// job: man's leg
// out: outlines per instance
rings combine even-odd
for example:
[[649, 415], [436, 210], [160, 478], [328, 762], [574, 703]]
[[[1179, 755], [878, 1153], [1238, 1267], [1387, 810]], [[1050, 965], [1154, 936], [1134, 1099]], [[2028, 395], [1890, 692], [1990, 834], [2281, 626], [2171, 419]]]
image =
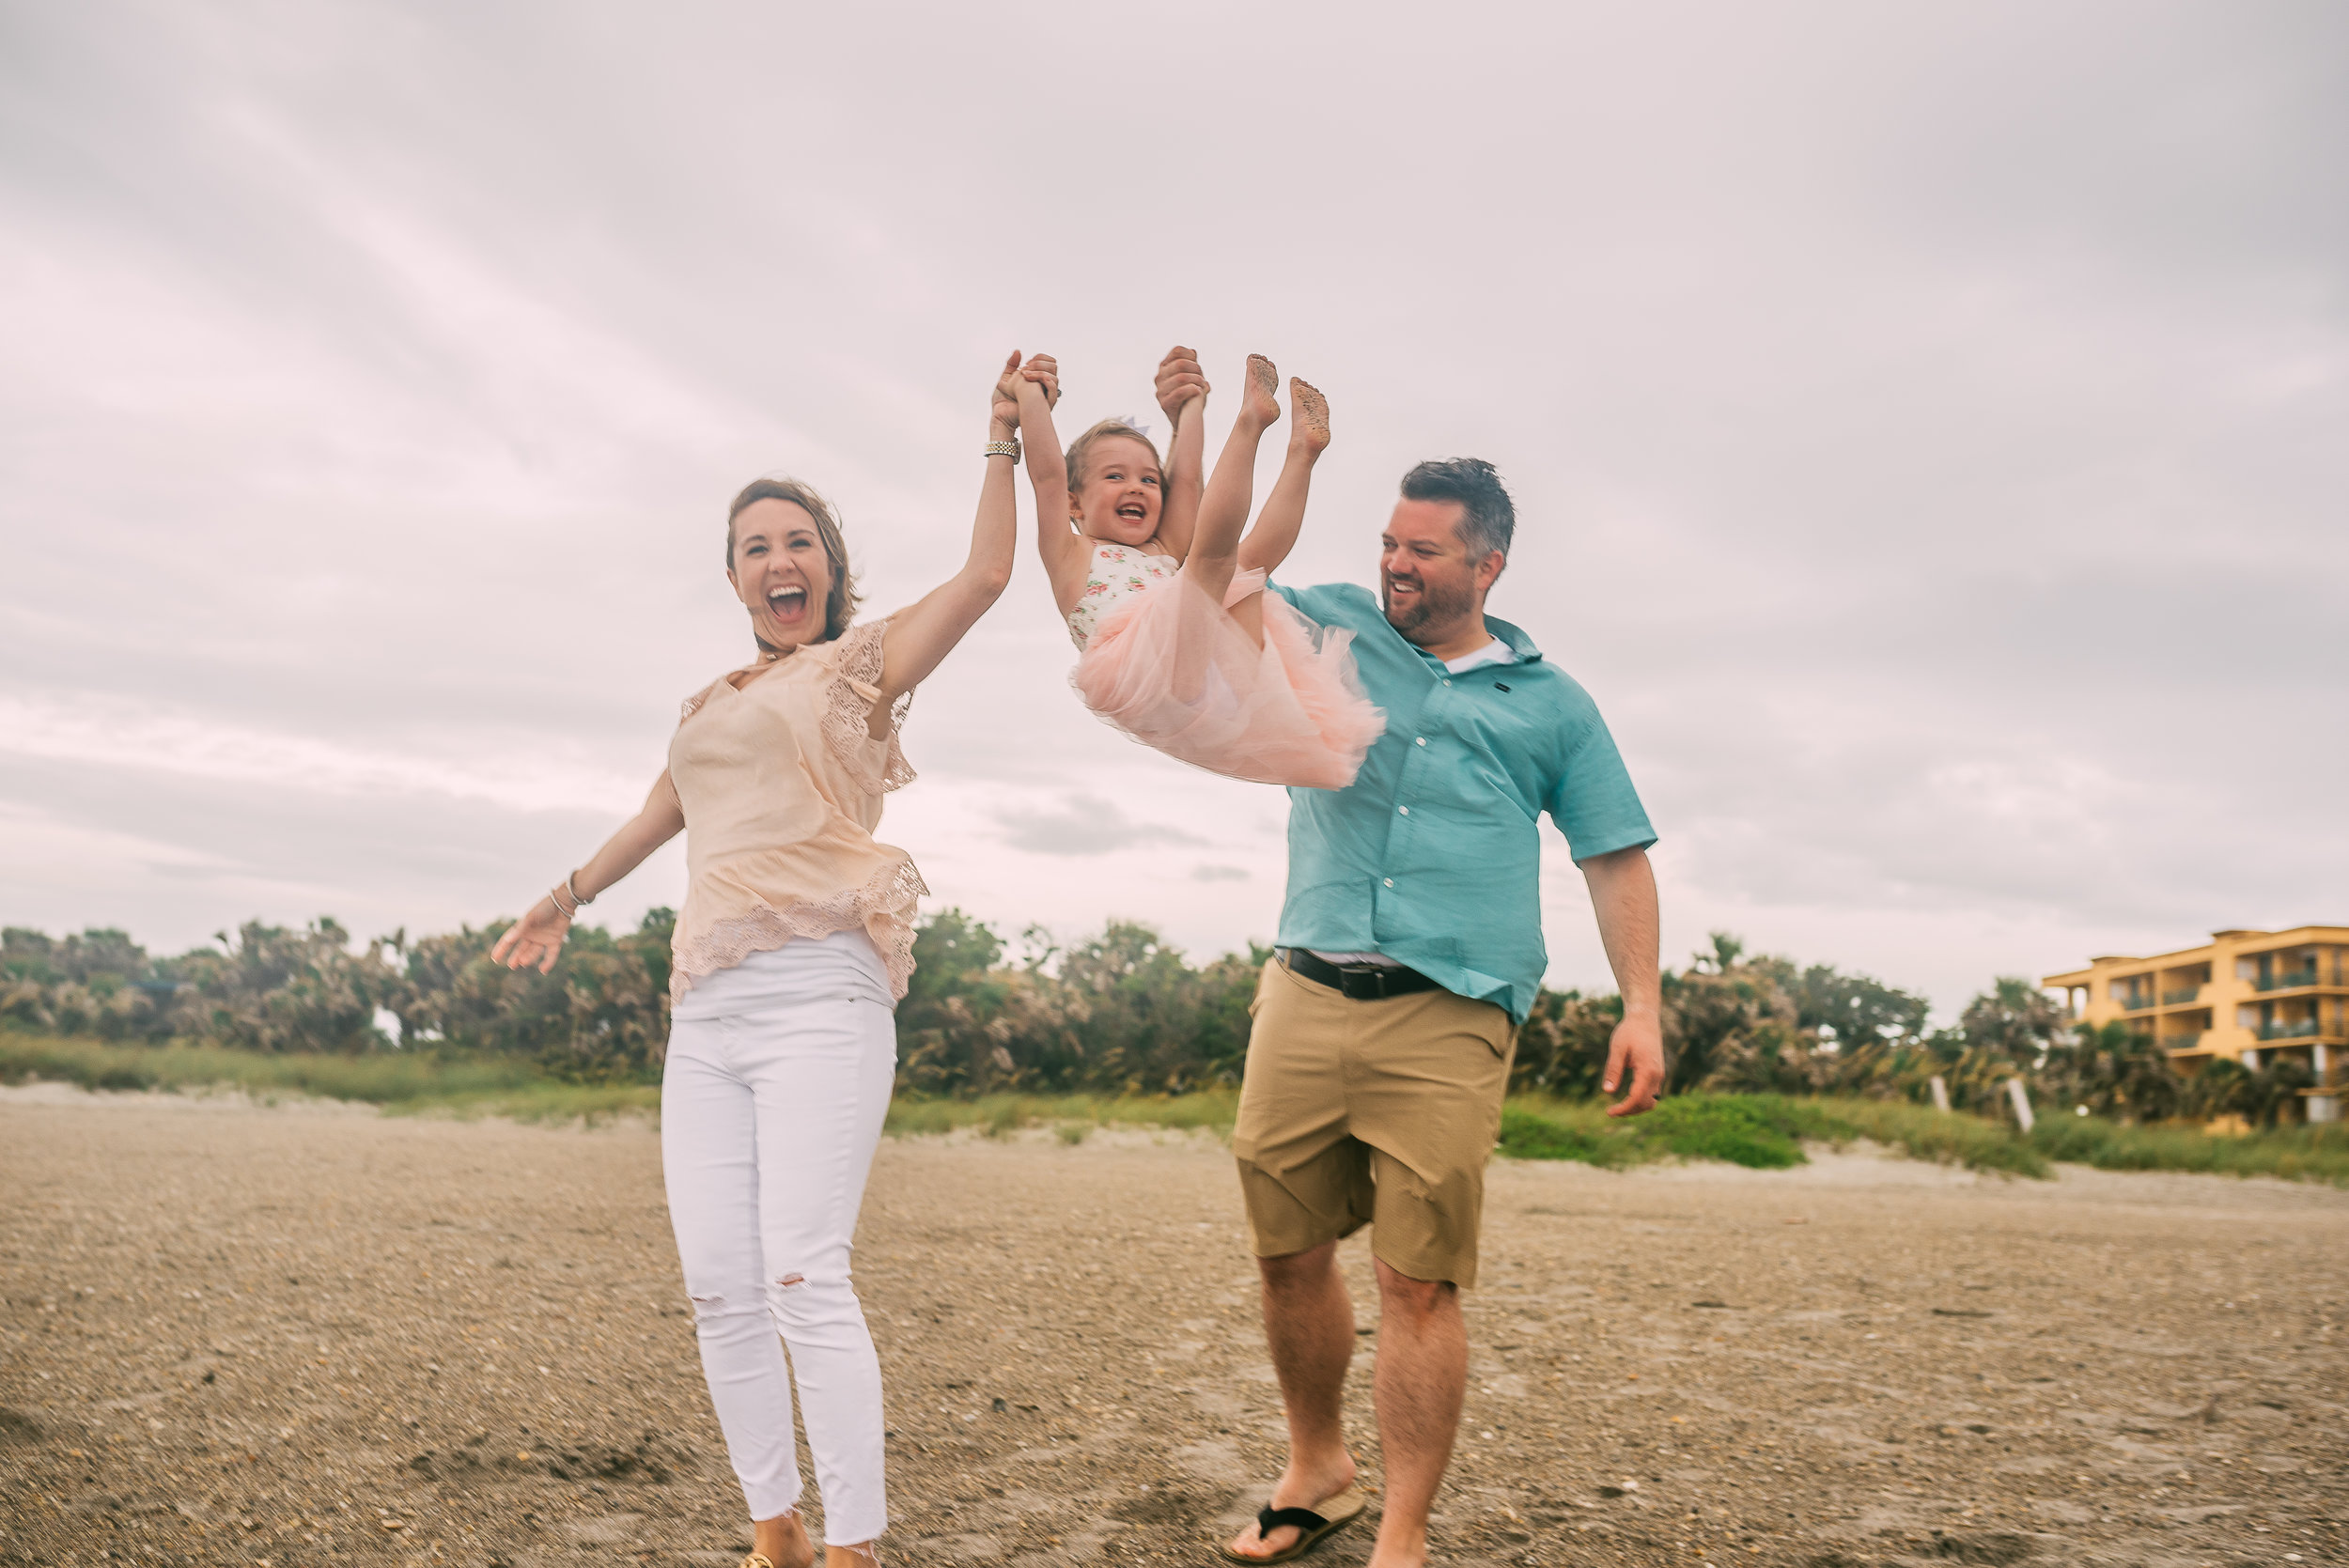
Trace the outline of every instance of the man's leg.
[[[1289, 1463], [1272, 1494], [1272, 1507], [1311, 1507], [1351, 1485], [1356, 1469], [1342, 1431], [1342, 1397], [1356, 1339], [1352, 1305], [1336, 1263], [1335, 1241], [1286, 1257], [1259, 1259], [1267, 1339], [1283, 1394], [1290, 1442]], [[1276, 1529], [1268, 1549], [1277, 1550], [1295, 1537], [1292, 1529]]]
[[1485, 1166], [1498, 1134], [1515, 1036], [1508, 1015], [1497, 1006], [1439, 992], [1421, 992], [1380, 1003], [1385, 1012], [1365, 1020], [1361, 1058], [1379, 1070], [1359, 1075], [1352, 1099], [1355, 1136], [1371, 1145], [1376, 1202], [1372, 1244], [1382, 1306], [1375, 1391], [1383, 1448], [1385, 1498], [1371, 1568], [1416, 1568], [1426, 1560], [1426, 1520], [1454, 1447], [1467, 1383], [1467, 1346], [1460, 1292], [1476, 1284]]
[[1426, 1526], [1433, 1499], [1451, 1455], [1463, 1405], [1469, 1354], [1458, 1289], [1449, 1282], [1414, 1280], [1375, 1259], [1382, 1303], [1374, 1390], [1383, 1453], [1384, 1497], [1378, 1535], [1370, 1560], [1372, 1568], [1417, 1568], [1426, 1558]]
[[[1290, 1444], [1289, 1463], [1270, 1492], [1271, 1508], [1314, 1507], [1351, 1486], [1357, 1471], [1342, 1432], [1342, 1392], [1354, 1347], [1355, 1328], [1351, 1303], [1336, 1264], [1335, 1241], [1296, 1254], [1259, 1259], [1266, 1335], [1283, 1395]], [[1251, 1556], [1268, 1556], [1292, 1545], [1300, 1531], [1282, 1525], [1264, 1537], [1252, 1522], [1232, 1544], [1233, 1550]]]

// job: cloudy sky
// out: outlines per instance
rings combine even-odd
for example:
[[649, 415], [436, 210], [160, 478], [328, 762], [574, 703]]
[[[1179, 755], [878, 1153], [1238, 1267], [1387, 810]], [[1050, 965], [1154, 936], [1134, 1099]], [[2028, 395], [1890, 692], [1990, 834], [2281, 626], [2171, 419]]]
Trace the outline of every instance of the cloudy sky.
[[[431, 931], [509, 914], [594, 847], [659, 771], [677, 701], [747, 651], [721, 571], [723, 502], [753, 474], [800, 474], [837, 498], [875, 609], [915, 598], [959, 562], [980, 473], [987, 385], [1010, 349], [1061, 356], [1068, 423], [1149, 409], [1148, 372], [1168, 343], [1194, 343], [1224, 389], [1252, 349], [1328, 391], [1337, 431], [1288, 580], [1369, 580], [1396, 476], [1421, 457], [1473, 453], [1499, 462], [1518, 497], [1519, 547], [1494, 600], [1602, 704], [1658, 826], [1668, 959], [1725, 927], [1761, 948], [1865, 970], [1953, 1006], [1993, 976], [2184, 944], [2215, 926], [2349, 920], [2349, 11], [2310, 3], [1304, 7], [162, 4], [0, 5], [0, 920], [57, 930], [112, 924], [174, 951], [247, 917]], [[883, 836], [912, 850], [941, 904], [1069, 935], [1129, 915], [1206, 954], [1272, 933], [1283, 879], [1281, 795], [1192, 773], [1119, 739], [1077, 707], [1042, 571], [1027, 552], [1009, 594], [917, 700], [907, 744], [923, 780], [892, 800]], [[1579, 878], [1547, 829], [1553, 983], [1607, 983]], [[673, 849], [597, 906], [623, 923], [683, 892]]]

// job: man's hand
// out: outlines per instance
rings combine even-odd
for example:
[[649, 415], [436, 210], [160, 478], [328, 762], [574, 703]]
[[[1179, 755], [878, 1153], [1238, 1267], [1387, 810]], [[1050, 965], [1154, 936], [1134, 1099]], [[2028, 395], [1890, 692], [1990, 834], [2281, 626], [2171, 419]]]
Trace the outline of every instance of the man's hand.
[[1658, 1017], [1652, 1012], [1629, 1013], [1613, 1030], [1602, 1086], [1604, 1093], [1614, 1094], [1627, 1064], [1632, 1079], [1625, 1098], [1605, 1112], [1611, 1117], [1637, 1115], [1653, 1108], [1664, 1078], [1664, 1056]]
[[1043, 388], [1048, 408], [1055, 407], [1060, 397], [1060, 389], [1056, 359], [1049, 354], [1039, 353], [1030, 357], [1020, 368], [1020, 375], [1025, 380], [1038, 384]]
[[1194, 397], [1205, 397], [1209, 390], [1192, 349], [1178, 344], [1169, 349], [1158, 368], [1155, 382], [1156, 400], [1171, 421], [1175, 419], [1181, 407]]
[[1603, 1083], [1605, 1093], [1615, 1093], [1627, 1066], [1632, 1079], [1623, 1100], [1608, 1110], [1609, 1116], [1633, 1116], [1653, 1108], [1664, 1079], [1658, 952], [1658, 906], [1654, 876], [1643, 848], [1631, 847], [1594, 856], [1579, 862], [1588, 884], [1602, 940], [1625, 1006], [1623, 1021], [1613, 1031]]

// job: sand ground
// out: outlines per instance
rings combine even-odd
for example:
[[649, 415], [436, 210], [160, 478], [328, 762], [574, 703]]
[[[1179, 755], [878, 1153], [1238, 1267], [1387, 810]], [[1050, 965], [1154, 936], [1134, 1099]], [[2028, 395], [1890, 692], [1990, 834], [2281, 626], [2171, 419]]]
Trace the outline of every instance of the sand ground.
[[[1703, 1165], [1613, 1175], [1573, 1165], [1500, 1163], [1492, 1173], [1468, 1420], [1433, 1535], [1436, 1561], [1494, 1564], [2316, 1563], [2349, 1561], [2349, 1192], [2261, 1181], [2069, 1171], [2051, 1184], [1974, 1177], [1906, 1161], [1846, 1154], [1778, 1174]], [[0, 1563], [733, 1564], [748, 1535], [703, 1389], [646, 1126], [562, 1130], [32, 1088], [0, 1094]], [[889, 1382], [895, 1563], [1214, 1561], [1208, 1544], [1252, 1509], [1279, 1462], [1281, 1426], [1227, 1157], [1209, 1140], [1105, 1134], [1075, 1148], [1046, 1140], [886, 1141], [864, 1213], [858, 1270]], [[1366, 1374], [1377, 1338], [1364, 1248], [1348, 1244]], [[1370, 1537], [1361, 1527], [1335, 1537], [1319, 1560], [1360, 1563]], [[1352, 1400], [1361, 1455], [1377, 1473], [1364, 1374]]]

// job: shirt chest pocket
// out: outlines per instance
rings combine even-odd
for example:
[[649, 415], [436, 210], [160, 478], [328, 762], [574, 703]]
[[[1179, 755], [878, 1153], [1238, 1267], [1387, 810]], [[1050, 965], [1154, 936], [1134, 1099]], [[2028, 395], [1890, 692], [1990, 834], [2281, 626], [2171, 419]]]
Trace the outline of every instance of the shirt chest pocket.
[[1460, 806], [1489, 810], [1496, 795], [1517, 806], [1530, 821], [1539, 817], [1546, 758], [1554, 748], [1554, 737], [1529, 702], [1513, 701], [1513, 693], [1487, 691], [1460, 693], [1444, 706], [1436, 738], [1445, 763], [1441, 791]]

